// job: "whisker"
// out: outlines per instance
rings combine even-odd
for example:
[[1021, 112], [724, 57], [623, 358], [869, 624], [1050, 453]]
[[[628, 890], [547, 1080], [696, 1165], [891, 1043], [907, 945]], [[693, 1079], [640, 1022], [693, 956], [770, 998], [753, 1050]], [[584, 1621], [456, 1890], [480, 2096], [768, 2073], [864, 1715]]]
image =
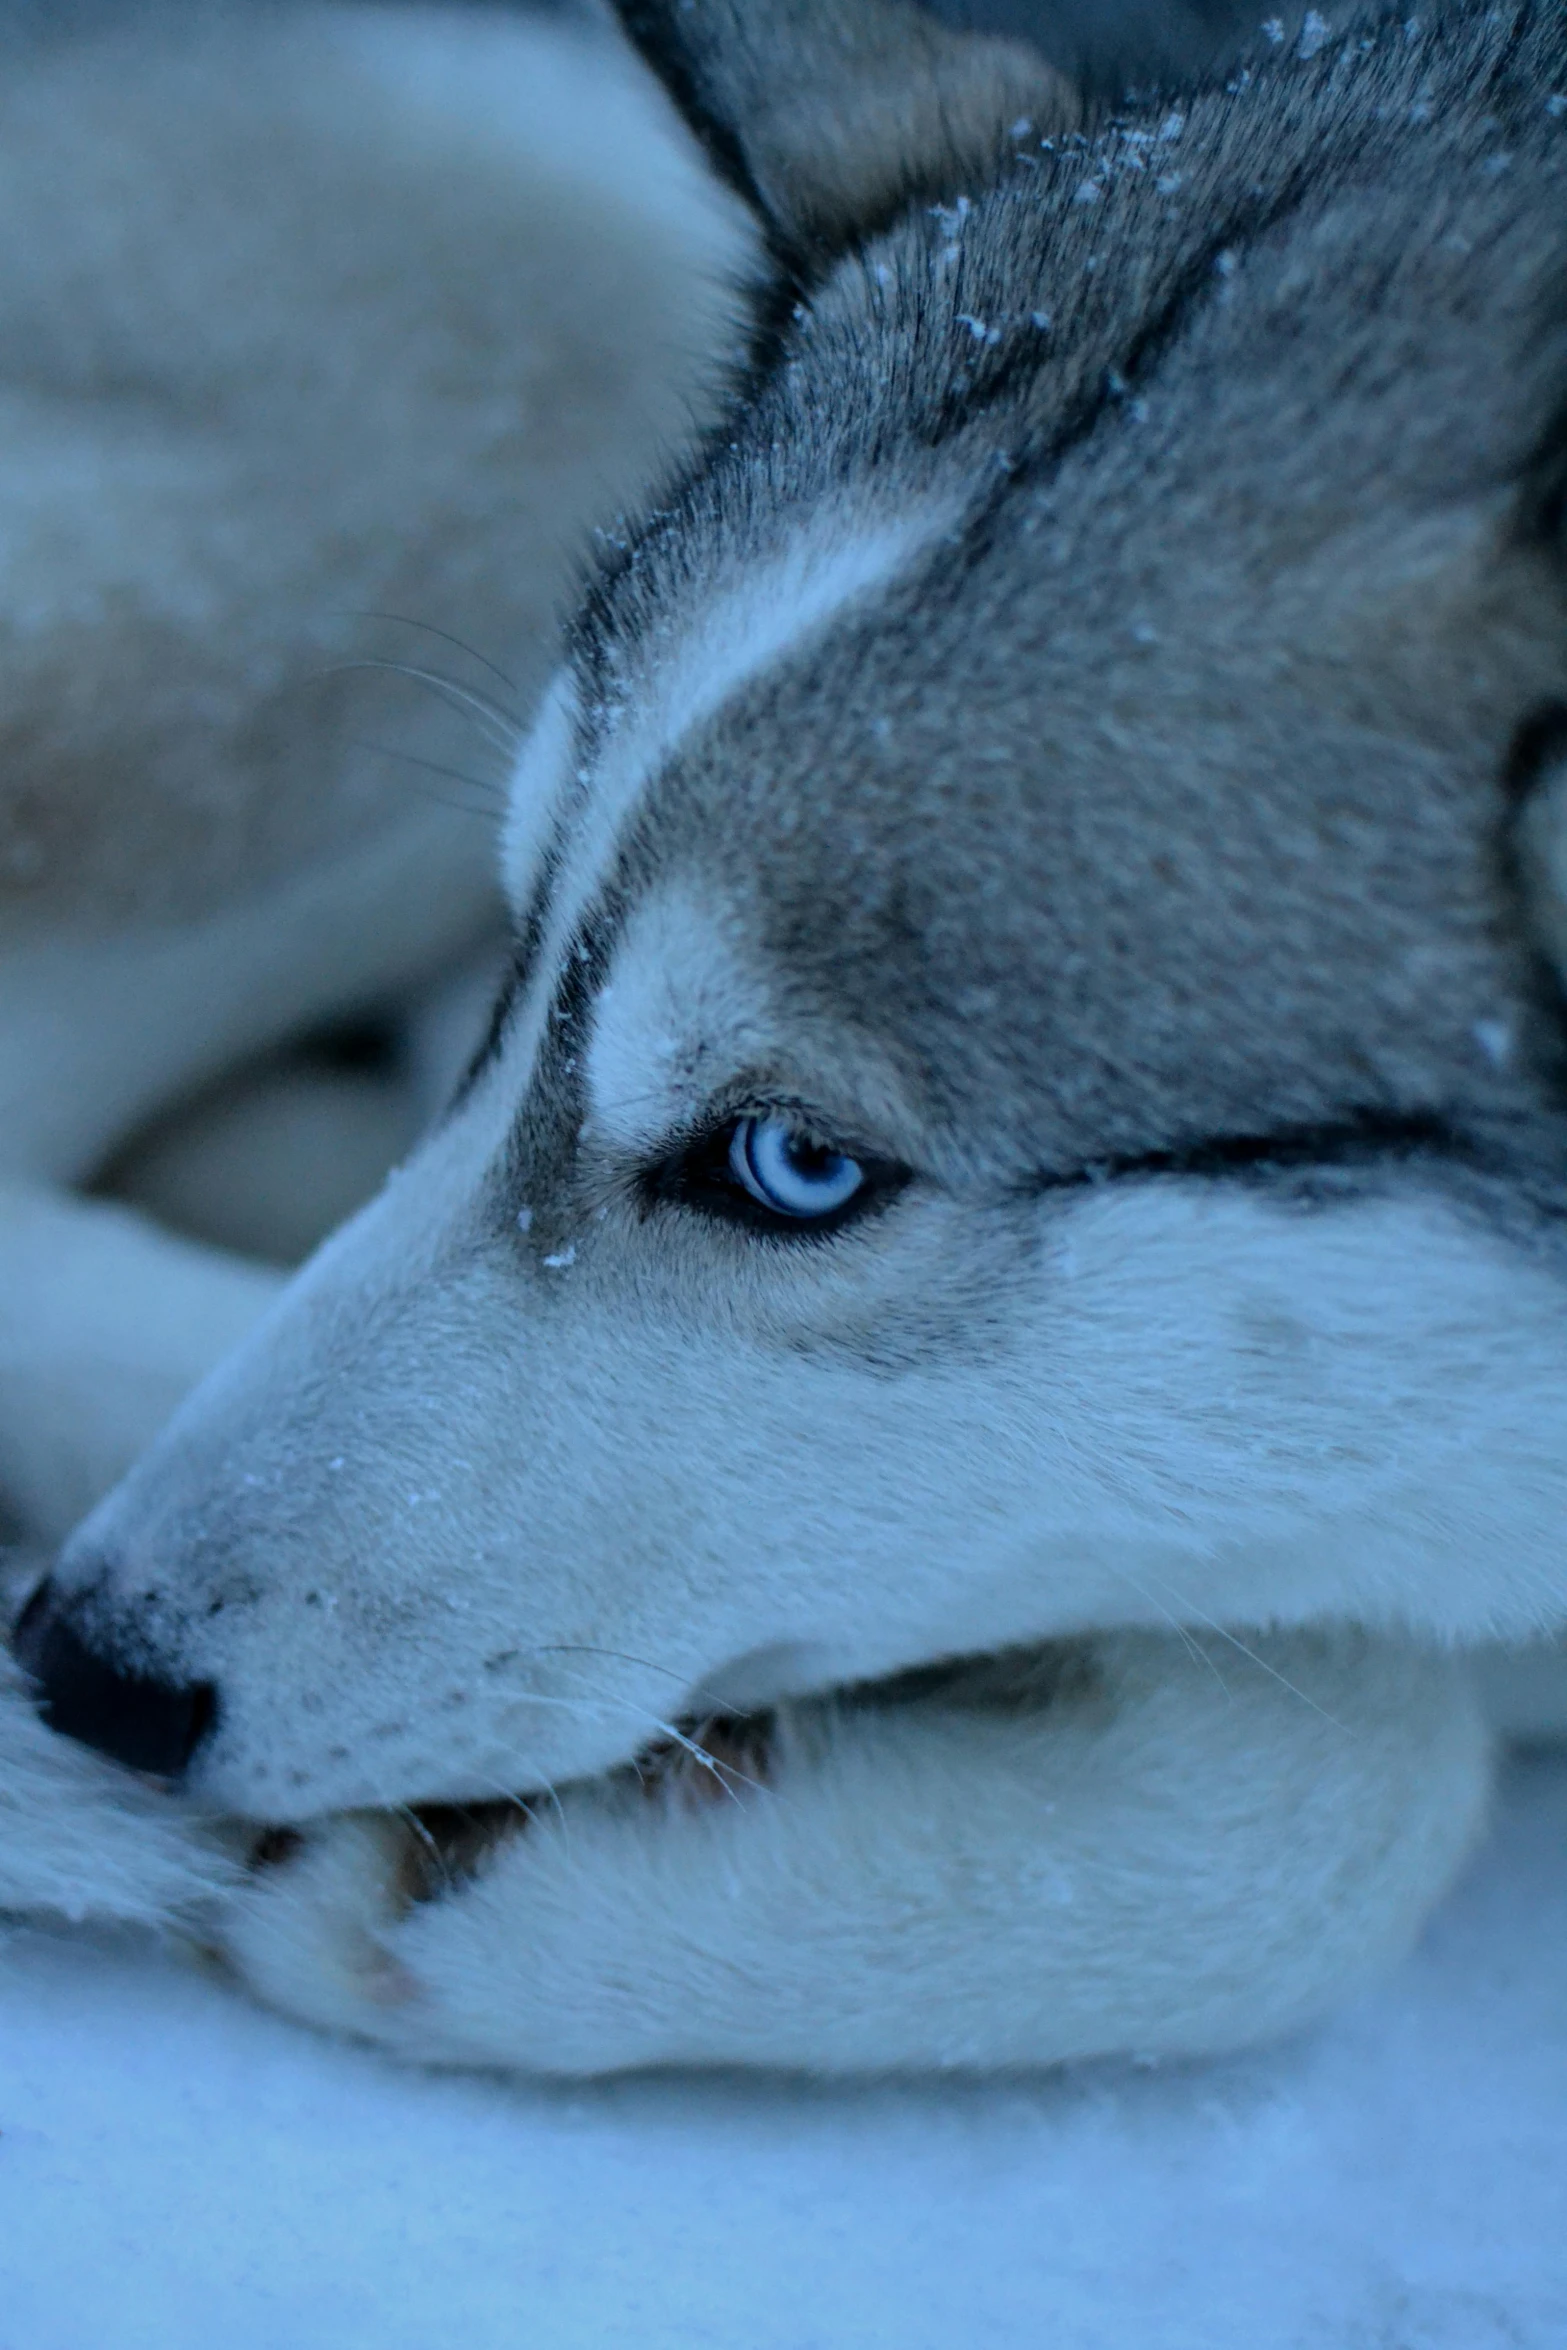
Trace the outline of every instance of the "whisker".
[[421, 790], [415, 795], [423, 805], [466, 815], [476, 820], [492, 825], [496, 823], [496, 813], [492, 807], [442, 794], [432, 790]]
[[1347, 1726], [1249, 1646], [1236, 1633], [1191, 1604], [1175, 1586], [1166, 1583], [1164, 1587], [1172, 1593], [1178, 1605], [1187, 1610], [1199, 1623], [1235, 1648], [1242, 1656], [1335, 1728], [1347, 1735]]
[[730, 1798], [738, 1803], [741, 1799], [736, 1789], [743, 1787], [760, 1796], [771, 1798], [777, 1792], [766, 1781], [758, 1779], [733, 1764], [708, 1756], [709, 1765]]
[[1208, 1650], [1192, 1632], [1158, 1596], [1125, 1567], [1113, 1567], [1113, 1571], [1159, 1614], [1192, 1658], [1205, 1664], [1225, 1693], [1229, 1695], [1228, 1686]]
[[[722, 1764], [677, 1724], [662, 1718], [629, 1699], [610, 1696], [580, 1698], [525, 1691], [512, 1691], [511, 1701], [552, 1707], [590, 1716], [622, 1715], [644, 1724], [649, 1729], [678, 1747], [696, 1766], [711, 1773], [732, 1798], [735, 1794], [725, 1774], [743, 1778], [732, 1766]], [[588, 1649], [584, 1653], [612, 1655], [617, 1652]], [[551, 1653], [549, 1647], [538, 1651], [525, 1651], [521, 1654]], [[735, 1708], [735, 1718], [747, 1718]]]
[[[597, 1657], [632, 1664], [643, 1670], [662, 1674], [685, 1686], [689, 1685], [687, 1675], [634, 1653], [586, 1643], [551, 1643], [532, 1646], [517, 1653], [530, 1657], [552, 1655]], [[748, 1709], [726, 1705], [724, 1711], [740, 1719], [749, 1718]]]
[[[629, 1699], [609, 1695], [577, 1697], [515, 1689], [508, 1694], [508, 1704], [526, 1704], [570, 1712], [580, 1717], [628, 1716], [695, 1754], [693, 1743], [685, 1732]], [[712, 1757], [705, 1760], [711, 1765]]]
[[380, 621], [410, 628], [437, 638], [468, 656], [491, 674], [514, 695], [520, 691], [517, 681], [492, 660], [466, 641], [435, 625], [403, 614], [386, 611], [346, 608], [346, 617]]
[[412, 766], [467, 786], [487, 796], [497, 810], [504, 808], [508, 796], [504, 785], [496, 779], [488, 778], [402, 749], [365, 738], [350, 738], [350, 746]]
[[485, 738], [512, 758], [517, 752], [524, 732], [521, 721], [494, 700], [442, 674], [419, 665], [381, 658], [367, 658], [332, 664], [319, 675], [337, 675], [372, 672], [404, 676], [426, 685], [450, 706], [472, 717]]
[[[475, 1774], [486, 1779], [492, 1790], [489, 1800], [501, 1803], [521, 1813], [525, 1824], [532, 1825], [536, 1815], [529, 1796], [520, 1794], [489, 1774]], [[569, 1825], [559, 1793], [553, 1781], [544, 1778], [533, 1791], [544, 1797], [554, 1810], [564, 1838], [569, 1843]]]
[[414, 1807], [404, 1802], [399, 1802], [389, 1808], [413, 1833], [424, 1846], [430, 1859], [439, 1865], [441, 1860], [440, 1849], [436, 1840], [426, 1825], [419, 1817]]

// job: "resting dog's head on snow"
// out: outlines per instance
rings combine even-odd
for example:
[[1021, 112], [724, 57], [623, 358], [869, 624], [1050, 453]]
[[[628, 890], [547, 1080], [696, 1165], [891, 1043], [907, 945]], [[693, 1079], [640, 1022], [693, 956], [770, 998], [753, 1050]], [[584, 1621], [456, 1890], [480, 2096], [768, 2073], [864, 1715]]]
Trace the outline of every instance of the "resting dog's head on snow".
[[698, 4], [622, 12], [714, 154], [767, 218], [782, 285], [730, 427], [605, 558], [518, 770], [504, 852], [517, 958], [488, 1046], [441, 1130], [334, 1241], [68, 1548], [28, 1639], [61, 1721], [230, 1809], [281, 1820], [343, 1805], [480, 1796], [608, 1767], [669, 1717], [1107, 1623], [1357, 1618], [1464, 1636], [1567, 1620], [1567, 1104], [1558, 982], [1567, 820], [1567, 51], [1559, 9], [1521, 7], [1286, 40], [1195, 94], [1084, 117], [1031, 51], [892, 6]]

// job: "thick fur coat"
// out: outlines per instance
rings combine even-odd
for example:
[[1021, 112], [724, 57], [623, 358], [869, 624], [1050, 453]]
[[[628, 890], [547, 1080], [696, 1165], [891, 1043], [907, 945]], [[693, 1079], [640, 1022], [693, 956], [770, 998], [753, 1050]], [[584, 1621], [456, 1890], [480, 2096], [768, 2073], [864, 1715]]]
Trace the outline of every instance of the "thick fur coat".
[[[1567, 1107], [1560, 952], [1567, 743], [1567, 105], [1560, 11], [1447, 9], [1427, 23], [1279, 24], [1217, 73], [1104, 105], [1016, 35], [894, 5], [638, 5], [624, 22], [710, 159], [705, 179], [672, 121], [647, 134], [673, 176], [666, 265], [692, 321], [635, 400], [731, 403], [610, 531], [508, 784], [506, 982], [455, 1105], [393, 1182], [318, 1253], [73, 1536], [23, 1618], [19, 1647], [56, 1727], [186, 1790], [187, 1843], [236, 1963], [270, 1998], [413, 2053], [561, 2069], [742, 2058], [836, 2069], [1223, 2047], [1297, 2020], [1403, 1944], [1448, 1880], [1483, 1815], [1488, 1750], [1461, 1650], [1567, 1626]], [[343, 841], [280, 816], [306, 888], [350, 906], [337, 859], [377, 854], [345, 811]], [[55, 1810], [115, 1817], [110, 1778], [74, 1756]], [[62, 1416], [22, 1397], [2, 1441], [29, 1464]], [[20, 1767], [48, 1777], [42, 1734], [15, 1714]], [[204, 923], [170, 907], [184, 980]], [[94, 1213], [35, 1188], [32, 1214]]]

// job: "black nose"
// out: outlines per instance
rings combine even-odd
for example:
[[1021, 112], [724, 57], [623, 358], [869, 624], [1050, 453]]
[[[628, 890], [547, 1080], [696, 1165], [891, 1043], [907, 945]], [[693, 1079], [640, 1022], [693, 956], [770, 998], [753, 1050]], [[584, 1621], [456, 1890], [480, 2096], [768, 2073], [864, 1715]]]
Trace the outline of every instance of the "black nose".
[[134, 1670], [87, 1644], [46, 1582], [31, 1598], [15, 1630], [17, 1658], [38, 1686], [40, 1709], [52, 1727], [131, 1768], [174, 1778], [184, 1771], [216, 1716], [216, 1694], [210, 1683], [180, 1685]]

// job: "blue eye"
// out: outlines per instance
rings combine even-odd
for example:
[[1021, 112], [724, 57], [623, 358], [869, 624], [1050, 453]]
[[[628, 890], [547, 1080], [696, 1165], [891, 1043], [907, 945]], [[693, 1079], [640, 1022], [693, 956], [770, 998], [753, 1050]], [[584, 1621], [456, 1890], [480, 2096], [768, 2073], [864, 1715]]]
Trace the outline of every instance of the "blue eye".
[[815, 1141], [785, 1117], [778, 1114], [740, 1118], [729, 1137], [728, 1172], [755, 1200], [776, 1214], [802, 1222], [831, 1215], [849, 1203], [863, 1189], [867, 1173], [858, 1161]]

